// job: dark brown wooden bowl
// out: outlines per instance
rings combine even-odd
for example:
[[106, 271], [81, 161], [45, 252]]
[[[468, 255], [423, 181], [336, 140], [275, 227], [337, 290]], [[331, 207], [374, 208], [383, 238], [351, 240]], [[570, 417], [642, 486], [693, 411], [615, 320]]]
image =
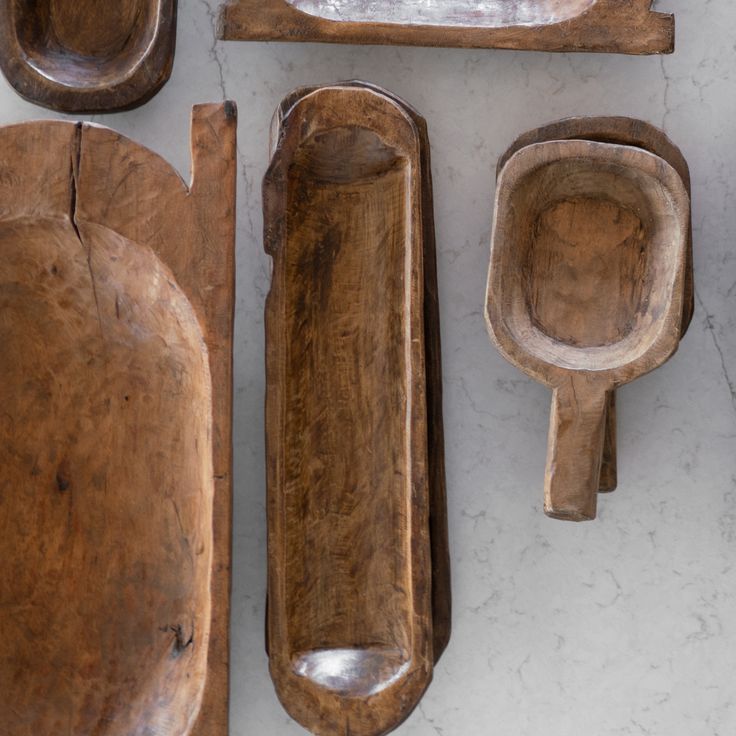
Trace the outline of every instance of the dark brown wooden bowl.
[[147, 102], [170, 77], [174, 57], [177, 0], [0, 0], [0, 67], [11, 85], [25, 98], [35, 103], [61, 111], [99, 113], [130, 109]]
[[189, 188], [161, 158], [107, 129], [55, 122], [31, 123], [0, 129], [0, 343], [0, 468], [0, 732], [5, 736], [71, 735], [126, 736], [227, 736], [227, 694], [212, 690], [227, 683], [227, 572], [220, 567], [229, 557], [230, 369], [234, 176], [228, 156], [234, 153], [234, 117], [217, 104], [194, 109], [195, 178]]
[[359, 44], [379, 44], [524, 49], [551, 51], [597, 51], [639, 54], [672, 52], [674, 45], [674, 21], [672, 15], [651, 12], [651, 0], [540, 0], [399, 0], [331, 0], [231, 0], [221, 8], [220, 36], [228, 40], [314, 41]]

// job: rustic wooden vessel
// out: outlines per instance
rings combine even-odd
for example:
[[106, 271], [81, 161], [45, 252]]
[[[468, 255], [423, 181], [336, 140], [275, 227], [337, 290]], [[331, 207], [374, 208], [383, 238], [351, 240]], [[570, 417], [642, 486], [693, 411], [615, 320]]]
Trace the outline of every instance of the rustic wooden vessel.
[[[650, 124], [638, 119], [611, 116], [607, 117], [580, 117], [564, 119], [527, 132], [516, 140], [499, 160], [497, 171], [498, 176], [507, 162], [519, 149], [538, 143], [560, 140], [589, 140], [638, 147], [662, 158], [678, 172], [689, 195], [691, 190], [690, 172], [686, 160], [678, 147], [673, 144], [663, 131]], [[616, 419], [615, 392], [611, 392], [608, 404], [603, 456], [600, 477], [599, 492], [612, 492], [617, 486]], [[694, 291], [692, 231], [691, 225], [688, 232], [688, 249], [684, 285], [683, 320], [681, 329], [683, 336], [690, 325], [694, 309]]]
[[549, 51], [591, 51], [636, 54], [671, 53], [674, 48], [674, 20], [672, 15], [651, 11], [652, 0], [484, 0], [377, 0], [231, 0], [222, 7], [220, 22], [220, 37], [229, 40], [308, 41], [360, 44], [379, 44], [518, 49]]
[[0, 0], [0, 67], [11, 85], [24, 97], [32, 102], [60, 111], [98, 113], [125, 110], [141, 105], [153, 96], [169, 78], [173, 63], [175, 45], [177, 0]]
[[427, 134], [422, 118], [387, 92], [357, 82], [335, 87], [299, 89], [285, 100], [275, 119], [271, 165], [264, 181], [265, 243], [275, 262], [266, 313], [269, 546], [268, 636], [271, 673], [281, 702], [290, 714], [313, 733], [369, 736], [389, 733], [409, 715], [430, 682], [433, 665], [449, 638], [449, 569], [446, 528], [438, 314]]
[[0, 468], [0, 732], [5, 736], [60, 734], [112, 736], [227, 736], [229, 583], [231, 502], [231, 383], [236, 113], [233, 104], [196, 106], [192, 126], [193, 176], [189, 187], [161, 157], [106, 128], [65, 122], [36, 122], [0, 128]]
[[637, 147], [582, 140], [545, 142], [520, 148], [506, 163], [498, 182], [487, 299], [487, 318], [492, 338], [506, 358], [529, 375], [554, 389], [545, 483], [545, 512], [552, 517], [577, 521], [595, 518], [609, 396], [618, 386], [658, 367], [676, 351], [682, 331], [690, 215], [688, 192], [680, 174], [662, 158]]

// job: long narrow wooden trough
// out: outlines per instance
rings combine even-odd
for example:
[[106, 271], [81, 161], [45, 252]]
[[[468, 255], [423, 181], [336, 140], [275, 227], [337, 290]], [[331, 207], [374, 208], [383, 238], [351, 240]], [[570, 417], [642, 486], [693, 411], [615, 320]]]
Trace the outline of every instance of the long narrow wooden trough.
[[230, 0], [222, 8], [220, 20], [220, 36], [226, 40], [277, 41], [311, 41], [358, 44], [382, 44], [517, 49], [552, 51], [591, 51], [636, 54], [671, 53], [674, 48], [674, 20], [672, 15], [651, 11], [652, 0], [480, 0], [259, 0]]
[[0, 0], [0, 67], [11, 85], [24, 97], [35, 103], [65, 112], [109, 112], [128, 109], [144, 103], [160, 89], [170, 76], [174, 58], [177, 0]]
[[561, 140], [524, 146], [508, 159], [499, 178], [487, 298], [487, 316], [492, 339], [509, 361], [553, 390], [545, 486], [545, 512], [552, 517], [577, 521], [595, 518], [610, 392], [665, 362], [678, 348], [683, 325], [690, 219], [689, 195], [680, 174], [665, 160], [641, 148], [586, 140]]
[[[642, 120], [615, 116], [598, 117], [577, 117], [560, 120], [522, 134], [499, 159], [497, 171], [499, 177], [509, 159], [517, 152], [530, 145], [561, 140], [587, 140], [639, 148], [663, 159], [678, 173], [688, 194], [691, 190], [690, 172], [687, 162], [679, 148], [658, 128]], [[617, 487], [617, 432], [615, 391], [610, 391], [606, 416], [606, 428], [599, 486], [599, 492], [611, 492]], [[681, 334], [685, 334], [690, 324], [694, 309], [694, 280], [692, 226], [691, 221], [688, 228], [688, 235]]]
[[227, 736], [229, 574], [231, 482], [231, 368], [233, 296], [235, 108], [229, 104], [196, 106], [192, 126], [193, 178], [189, 188], [161, 157], [106, 128], [63, 122], [28, 123], [0, 129], [0, 465], [0, 734], [7, 736], [50, 734], [95, 734], [113, 736]]
[[449, 566], [447, 554], [436, 285], [426, 127], [416, 113], [379, 89], [353, 83], [328, 88], [299, 90], [284, 102], [276, 119], [272, 162], [264, 182], [265, 245], [275, 262], [267, 308], [267, 423], [269, 534], [269, 649], [271, 673], [286, 711], [315, 734], [379, 735], [392, 730], [410, 714], [430, 681], [433, 667], [449, 636]]

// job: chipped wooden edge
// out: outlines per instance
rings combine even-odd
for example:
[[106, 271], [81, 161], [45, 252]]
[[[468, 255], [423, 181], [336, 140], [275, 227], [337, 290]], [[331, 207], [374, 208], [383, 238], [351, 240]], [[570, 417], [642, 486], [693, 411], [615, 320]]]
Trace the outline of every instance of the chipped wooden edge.
[[322, 42], [335, 43], [481, 48], [569, 52], [588, 51], [630, 54], [661, 54], [674, 52], [674, 15], [651, 11], [651, 0], [600, 0], [575, 18], [550, 25], [490, 28], [418, 25], [414, 26], [375, 22], [333, 21], [298, 10], [284, 0], [231, 0], [221, 8], [217, 36], [225, 40]]
[[171, 76], [175, 52], [177, 19], [177, 0], [156, 0], [158, 11], [155, 33], [143, 57], [133, 66], [121, 72], [115, 80], [88, 87], [71, 86], [57, 82], [45, 76], [31, 65], [13, 29], [15, 25], [12, 7], [15, 0], [0, 0], [0, 69], [9, 83], [21, 97], [35, 104], [61, 112], [83, 114], [109, 113], [126, 111], [143, 105], [158, 93]]

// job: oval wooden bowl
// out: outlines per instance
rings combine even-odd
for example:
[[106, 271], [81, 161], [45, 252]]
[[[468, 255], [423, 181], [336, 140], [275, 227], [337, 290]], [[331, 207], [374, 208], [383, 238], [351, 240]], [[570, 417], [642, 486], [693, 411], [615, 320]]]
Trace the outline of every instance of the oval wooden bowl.
[[658, 367], [676, 351], [681, 334], [689, 223], [689, 196], [680, 175], [661, 158], [635, 147], [574, 140], [535, 144], [521, 149], [509, 159], [501, 174], [498, 185], [487, 299], [487, 317], [492, 339], [510, 362], [554, 390], [545, 487], [545, 512], [552, 517], [577, 521], [595, 518], [608, 396], [616, 387]]
[[337, 0], [328, 3], [318, 0], [231, 0], [221, 8], [220, 37], [229, 40], [315, 41], [360, 44], [385, 44], [542, 50], [547, 51], [598, 51], [637, 54], [670, 53], [674, 47], [674, 20], [672, 16], [651, 11], [651, 0], [631, 0], [624, 4], [619, 0], [478, 0]]
[[169, 78], [173, 64], [176, 29], [176, 0], [0, 0], [0, 67], [11, 85], [24, 97], [33, 102], [59, 111], [96, 113], [126, 110], [142, 104], [152, 97]]
[[211, 689], [227, 684], [226, 649], [228, 579], [217, 567], [229, 558], [229, 480], [232, 210], [234, 189], [233, 166], [222, 159], [234, 151], [234, 118], [217, 105], [196, 107], [192, 141], [197, 148], [196, 175], [190, 189], [162, 159], [107, 129], [56, 122], [32, 123], [0, 129], [0, 337], [0, 467], [0, 732], [5, 736], [96, 734], [103, 736], [227, 736], [227, 696]]
[[[429, 463], [428, 447], [437, 448], [436, 429], [441, 426], [441, 403], [428, 387], [439, 371], [438, 335], [424, 321], [436, 308], [434, 260], [424, 263], [428, 233], [427, 192], [422, 177], [428, 161], [422, 151], [425, 138], [404, 106], [378, 89], [349, 84], [290, 94], [276, 119], [273, 158], [264, 182], [265, 244], [275, 263], [267, 308], [267, 427], [269, 523], [269, 649], [271, 673], [281, 702], [292, 716], [315, 734], [374, 736], [390, 732], [410, 714], [430, 681], [434, 658], [445, 645], [450, 622], [436, 619], [443, 629], [434, 641], [432, 528], [443, 529], [445, 518], [430, 525], [430, 509], [440, 509], [433, 486], [443, 465]], [[434, 284], [435, 292], [425, 295], [426, 283]], [[442, 555], [434, 556], [436, 564], [446, 565]]]
[[[511, 145], [499, 160], [497, 168], [498, 176], [511, 157], [524, 147], [538, 143], [560, 140], [587, 140], [638, 147], [662, 158], [678, 172], [689, 195], [691, 190], [689, 166], [679, 148], [673, 144], [663, 131], [642, 120], [615, 116], [599, 117], [577, 117], [560, 120], [524, 133]], [[611, 391], [607, 408], [606, 425], [599, 491], [605, 493], [614, 491], [617, 486], [617, 448], [616, 393]], [[690, 324], [694, 310], [694, 280], [692, 234], [692, 224], [690, 224], [688, 235], [688, 250], [684, 286], [683, 319], [680, 333], [684, 336]]]

